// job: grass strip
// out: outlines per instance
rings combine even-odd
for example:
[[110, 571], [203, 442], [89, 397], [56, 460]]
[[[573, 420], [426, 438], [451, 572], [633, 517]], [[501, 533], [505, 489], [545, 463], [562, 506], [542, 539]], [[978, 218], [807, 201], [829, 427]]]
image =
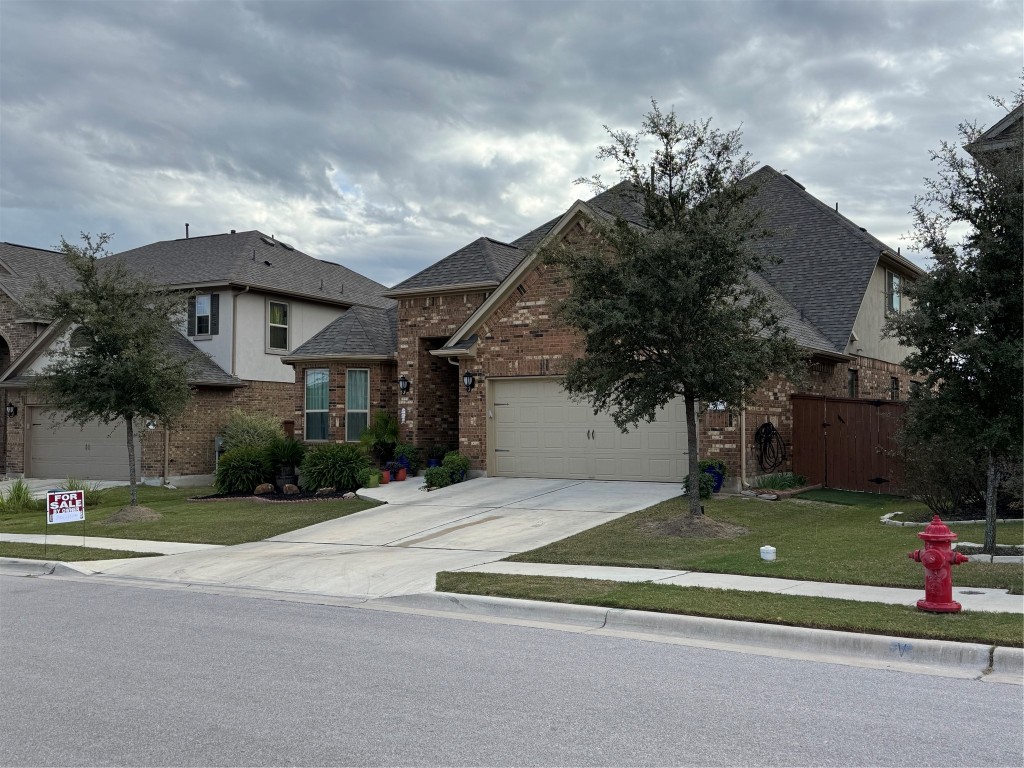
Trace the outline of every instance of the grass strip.
[[0, 542], [0, 557], [66, 562], [89, 561], [113, 559], [160, 556], [160, 553], [152, 553], [101, 549], [77, 546], [49, 545], [44, 546], [40, 544], [13, 542]]
[[[656, 568], [775, 577], [825, 582], [923, 589], [925, 569], [906, 555], [924, 545], [917, 535], [919, 528], [880, 525], [879, 517], [888, 511], [921, 509], [924, 505], [902, 498], [832, 491], [848, 501], [844, 506], [801, 500], [764, 501], [746, 497], [716, 497], [705, 502], [706, 517], [744, 529], [730, 538], [672, 535], [665, 525], [688, 514], [686, 500], [680, 496], [551, 544], [507, 558], [512, 561]], [[956, 566], [953, 575], [955, 585], [1006, 589], [1018, 595], [1024, 591], [1024, 571], [1019, 564], [971, 563]], [[1019, 520], [997, 526], [997, 541], [1002, 544], [1020, 544], [1024, 535], [1024, 526]], [[950, 525], [963, 541], [978, 541], [979, 527]], [[760, 558], [759, 547], [767, 544], [777, 547], [777, 561], [767, 563]]]
[[934, 639], [1017, 647], [1024, 646], [1024, 622], [1019, 614], [977, 612], [963, 612], [956, 614], [927, 614], [913, 607], [815, 597], [653, 584], [648, 582], [632, 583], [588, 579], [457, 572], [437, 573], [436, 587], [438, 591], [688, 615], [764, 623], [923, 639]]
[[[105, 490], [100, 504], [87, 508], [84, 529], [81, 523], [70, 523], [59, 526], [61, 534], [229, 545], [257, 541], [377, 506], [377, 502], [358, 499], [296, 503], [257, 502], [249, 500], [205, 502], [188, 502], [187, 498], [212, 493], [212, 488], [167, 489], [158, 487], [139, 486], [139, 505], [151, 508], [162, 515], [157, 521], [108, 524], [106, 519], [128, 504], [129, 494], [127, 486]], [[0, 532], [44, 534], [46, 527], [42, 509], [14, 513], [0, 512]]]

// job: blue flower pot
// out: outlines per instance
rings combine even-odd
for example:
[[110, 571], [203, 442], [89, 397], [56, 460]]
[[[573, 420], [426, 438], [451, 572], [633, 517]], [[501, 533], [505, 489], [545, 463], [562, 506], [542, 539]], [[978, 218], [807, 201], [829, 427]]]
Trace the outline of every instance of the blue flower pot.
[[713, 492], [715, 493], [720, 492], [724, 481], [724, 474], [712, 468], [708, 468], [703, 471], [709, 474], [713, 477]]

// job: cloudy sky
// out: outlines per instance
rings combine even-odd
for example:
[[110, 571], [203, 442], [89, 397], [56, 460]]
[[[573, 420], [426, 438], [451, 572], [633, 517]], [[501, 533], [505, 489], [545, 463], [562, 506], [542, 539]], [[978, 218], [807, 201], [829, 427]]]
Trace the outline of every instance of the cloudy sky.
[[653, 97], [686, 119], [709, 116], [723, 129], [742, 124], [746, 148], [761, 162], [789, 173], [811, 192], [895, 247], [910, 227], [908, 208], [932, 167], [927, 154], [966, 117], [990, 125], [1002, 116], [986, 95], [1009, 96], [1017, 88], [1024, 59], [1022, 2], [557, 2], [119, 2], [0, 2], [0, 240], [47, 248], [82, 231], [115, 233], [114, 251], [181, 236], [188, 221], [193, 235], [259, 228], [315, 256], [340, 262], [391, 285], [481, 235], [512, 240], [589, 194], [572, 179], [610, 170], [593, 157], [609, 128], [637, 128]]

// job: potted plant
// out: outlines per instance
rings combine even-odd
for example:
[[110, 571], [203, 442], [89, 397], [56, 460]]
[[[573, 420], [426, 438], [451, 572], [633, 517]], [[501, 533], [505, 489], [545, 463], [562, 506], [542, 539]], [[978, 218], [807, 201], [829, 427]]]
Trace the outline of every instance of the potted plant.
[[390, 479], [394, 481], [404, 481], [407, 476], [407, 470], [400, 462], [392, 460], [386, 463], [385, 468], [386, 472], [390, 474]]
[[386, 469], [382, 469], [379, 473], [379, 485], [387, 484], [390, 482], [391, 476], [390, 471]]
[[716, 493], [721, 490], [727, 471], [725, 463], [718, 459], [705, 459], [699, 461], [698, 465], [701, 472], [709, 474], [713, 479], [713, 492]]
[[394, 455], [394, 459], [406, 469], [409, 475], [416, 476], [420, 467], [420, 456], [419, 449], [411, 444], [401, 443], [395, 446]]
[[301, 465], [305, 452], [305, 447], [299, 442], [291, 438], [277, 437], [270, 442], [267, 448], [267, 456], [270, 462], [276, 469], [278, 473], [275, 482], [279, 490], [283, 490], [284, 486], [288, 484], [298, 485], [297, 467]]
[[379, 410], [374, 416], [371, 423], [363, 432], [360, 437], [360, 442], [370, 455], [374, 457], [380, 464], [392, 460], [399, 436], [399, 425], [397, 419], [387, 411]]
[[448, 448], [442, 444], [434, 444], [427, 449], [427, 467], [439, 467], [444, 457], [448, 452]]

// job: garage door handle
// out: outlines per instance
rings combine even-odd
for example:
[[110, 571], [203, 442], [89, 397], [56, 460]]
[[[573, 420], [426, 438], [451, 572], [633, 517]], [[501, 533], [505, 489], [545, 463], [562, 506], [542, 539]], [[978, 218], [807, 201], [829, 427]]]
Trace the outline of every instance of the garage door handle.
[[508, 452], [511, 450], [509, 449], [496, 449], [498, 448], [494, 449], [496, 453], [499, 452]]

